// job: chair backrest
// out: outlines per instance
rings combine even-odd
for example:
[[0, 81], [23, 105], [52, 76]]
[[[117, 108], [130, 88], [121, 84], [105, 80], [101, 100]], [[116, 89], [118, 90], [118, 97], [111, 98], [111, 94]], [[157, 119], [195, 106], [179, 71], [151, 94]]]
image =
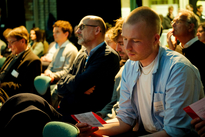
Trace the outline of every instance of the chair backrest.
[[47, 89], [50, 85], [51, 78], [47, 76], [39, 76], [35, 77], [34, 81], [34, 85], [37, 91], [40, 95], [44, 95], [46, 93]]
[[0, 57], [0, 69], [2, 67], [6, 59], [6, 57], [2, 57], [1, 59]]
[[44, 126], [43, 133], [43, 137], [76, 137], [78, 136], [80, 132], [78, 128], [75, 125], [67, 123], [55, 121], [53, 121], [48, 123]]

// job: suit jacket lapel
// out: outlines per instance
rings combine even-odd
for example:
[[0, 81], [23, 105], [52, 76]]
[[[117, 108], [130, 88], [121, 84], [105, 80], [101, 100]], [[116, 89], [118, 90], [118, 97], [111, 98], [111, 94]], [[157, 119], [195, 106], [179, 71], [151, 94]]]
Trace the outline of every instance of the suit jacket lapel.
[[106, 48], [106, 44], [105, 42], [102, 46], [97, 49], [89, 59], [86, 66], [88, 66], [91, 61], [96, 58], [96, 57], [98, 53], [102, 53], [102, 49], [104, 52]]

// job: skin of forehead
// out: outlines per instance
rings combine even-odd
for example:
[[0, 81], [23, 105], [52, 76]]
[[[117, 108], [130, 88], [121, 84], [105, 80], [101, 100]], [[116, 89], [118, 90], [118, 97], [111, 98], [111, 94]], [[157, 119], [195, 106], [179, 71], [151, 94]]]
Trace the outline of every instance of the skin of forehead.
[[85, 17], [81, 20], [81, 23], [86, 22], [93, 23], [97, 23], [96, 19], [100, 18], [96, 16], [87, 16]]
[[179, 16], [175, 16], [179, 19], [187, 19], [188, 15], [188, 13], [184, 12], [182, 12], [177, 15]]

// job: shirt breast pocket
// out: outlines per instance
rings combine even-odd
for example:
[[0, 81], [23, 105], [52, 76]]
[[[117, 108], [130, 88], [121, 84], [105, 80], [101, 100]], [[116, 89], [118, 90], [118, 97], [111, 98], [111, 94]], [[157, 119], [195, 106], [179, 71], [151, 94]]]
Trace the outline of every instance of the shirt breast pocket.
[[165, 97], [165, 96], [163, 92], [155, 92], [154, 95], [154, 99], [153, 97], [154, 101], [153, 103], [154, 109], [154, 111], [155, 115], [156, 115], [160, 117], [164, 117], [165, 103], [164, 105]]

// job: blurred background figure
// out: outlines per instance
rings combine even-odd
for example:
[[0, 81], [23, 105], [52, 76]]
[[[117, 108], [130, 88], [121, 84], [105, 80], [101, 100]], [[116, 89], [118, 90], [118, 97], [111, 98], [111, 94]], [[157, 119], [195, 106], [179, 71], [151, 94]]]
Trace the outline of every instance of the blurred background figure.
[[0, 58], [4, 56], [2, 56], [2, 52], [6, 47], [6, 43], [2, 40], [0, 38]]
[[173, 10], [174, 10], [173, 6], [169, 6], [168, 9], [168, 13], [166, 17], [164, 17], [163, 22], [163, 29], [168, 29], [172, 28], [171, 24], [171, 20], [172, 21], [174, 17], [173, 14]]
[[203, 15], [202, 14], [203, 10], [203, 6], [202, 5], [198, 5], [197, 8], [196, 14], [199, 18], [200, 19], [200, 23], [205, 22], [205, 16]]
[[170, 19], [170, 21], [172, 21], [174, 17], [173, 14], [173, 10], [174, 10], [173, 6], [169, 6], [168, 9], [168, 13], [166, 17]]
[[44, 55], [48, 52], [49, 44], [46, 39], [46, 34], [45, 30], [41, 30], [42, 39], [44, 47], [43, 55]]
[[112, 46], [112, 49], [116, 50], [116, 44], [111, 38], [111, 37], [113, 33], [113, 28], [111, 28], [106, 32], [105, 37], [105, 41], [111, 48]]
[[204, 22], [200, 24], [199, 25], [199, 26], [197, 30], [197, 34], [196, 34], [198, 38], [201, 42], [205, 43], [205, 22]]
[[191, 4], [187, 4], [186, 7], [186, 9], [193, 12], [194, 8], [193, 10], [193, 5]]
[[[11, 54], [11, 50], [12, 49], [8, 48], [8, 45], [6, 45], [5, 49], [1, 48], [1, 55], [4, 57], [6, 57]], [[3, 32], [4, 40], [5, 38], [7, 42], [7, 36], [12, 29], [11, 28], [8, 28]]]
[[41, 57], [42, 66], [43, 68], [42, 67], [42, 72], [44, 72], [47, 68], [51, 62], [53, 58], [53, 56], [56, 51], [59, 47], [57, 43], [55, 41], [51, 43], [50, 44], [48, 50], [48, 51], [45, 55]]
[[6, 42], [6, 40], [3, 35], [3, 32], [6, 28], [5, 23], [6, 25], [6, 17], [5, 19], [3, 15], [2, 17], [2, 10], [0, 7], [0, 39], [5, 42]]
[[39, 28], [37, 27], [33, 28], [30, 30], [30, 37], [31, 41], [30, 44], [31, 48], [34, 53], [35, 54], [40, 58], [43, 54], [44, 50], [44, 46], [42, 42], [43, 42], [43, 40], [41, 32]]

